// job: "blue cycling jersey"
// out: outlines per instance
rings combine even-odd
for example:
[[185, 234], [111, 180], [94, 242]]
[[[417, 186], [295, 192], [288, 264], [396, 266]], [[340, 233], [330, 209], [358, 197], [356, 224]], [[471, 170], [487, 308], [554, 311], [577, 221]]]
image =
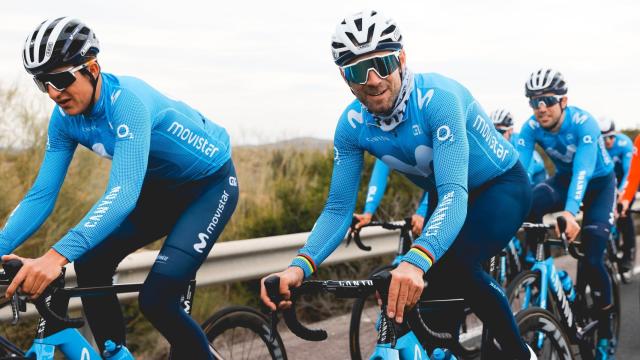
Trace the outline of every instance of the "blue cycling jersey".
[[[535, 186], [534, 179], [547, 179], [547, 173], [545, 168], [543, 159], [536, 149], [534, 150], [533, 155], [527, 170], [530, 179]], [[510, 141], [513, 146], [517, 149], [517, 142], [519, 138], [519, 133], [511, 133]]]
[[[378, 159], [376, 159], [369, 183], [368, 187], [368, 191], [365, 204], [364, 213], [374, 214], [376, 211], [383, 197], [387, 185], [387, 181], [390, 171], [389, 167], [382, 161]], [[424, 192], [420, 200], [416, 213], [417, 214], [425, 217], [428, 207], [428, 199], [427, 192]]]
[[591, 178], [606, 175], [613, 171], [613, 164], [606, 150], [597, 122], [588, 112], [573, 106], [568, 106], [564, 111], [564, 120], [558, 132], [554, 133], [544, 130], [533, 116], [523, 125], [517, 147], [523, 165], [528, 168], [536, 142], [543, 148], [554, 164], [559, 175], [571, 174], [572, 177], [564, 209], [575, 215], [579, 210], [587, 186]]
[[614, 168], [616, 173], [616, 177], [618, 181], [618, 191], [624, 191], [629, 173], [633, 151], [633, 143], [629, 137], [621, 133], [616, 133], [614, 136], [614, 141], [612, 147], [607, 150], [614, 164]]
[[356, 99], [344, 111], [338, 123], [334, 138], [334, 168], [327, 202], [306, 243], [291, 264], [302, 268], [307, 277], [339, 245], [350, 224], [356, 201], [363, 161], [363, 152], [367, 151], [383, 162], [392, 169], [400, 172], [425, 191], [437, 190], [438, 204], [414, 246], [402, 259], [427, 271], [434, 261], [440, 258], [456, 238], [466, 218], [469, 191], [502, 174], [516, 164], [518, 156], [511, 144], [497, 132], [489, 118], [467, 89], [454, 81], [439, 74], [415, 74], [413, 90], [410, 94], [402, 122], [392, 130], [384, 132]]
[[135, 207], [144, 179], [164, 179], [176, 185], [211, 175], [230, 159], [231, 153], [228, 134], [223, 128], [215, 124], [184, 103], [170, 99], [139, 79], [102, 73], [101, 92], [89, 116], [68, 116], [56, 105], [50, 118], [45, 156], [35, 183], [9, 219], [0, 235], [0, 254], [10, 253], [40, 227], [52, 210], [77, 144], [80, 144], [102, 156], [113, 160], [107, 190], [79, 223], [52, 247], [71, 262], [106, 238]]

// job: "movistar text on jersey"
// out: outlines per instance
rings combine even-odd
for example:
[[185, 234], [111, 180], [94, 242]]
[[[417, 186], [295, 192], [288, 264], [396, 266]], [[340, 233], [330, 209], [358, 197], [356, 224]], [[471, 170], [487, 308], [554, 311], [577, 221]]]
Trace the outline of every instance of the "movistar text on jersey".
[[208, 140], [197, 134], [193, 132], [188, 128], [185, 128], [183, 125], [176, 121], [174, 121], [170, 126], [167, 131], [174, 135], [182, 141], [187, 143], [207, 156], [212, 157], [215, 153], [219, 151], [219, 148], [208, 142]]

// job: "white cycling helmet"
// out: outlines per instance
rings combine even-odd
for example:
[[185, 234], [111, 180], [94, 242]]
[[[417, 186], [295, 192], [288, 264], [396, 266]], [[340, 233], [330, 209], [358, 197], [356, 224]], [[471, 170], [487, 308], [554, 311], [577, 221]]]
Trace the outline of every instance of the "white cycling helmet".
[[525, 85], [525, 96], [530, 97], [540, 95], [548, 92], [558, 95], [565, 95], [569, 91], [563, 76], [560, 72], [550, 68], [542, 68], [532, 73], [531, 73], [529, 78]]
[[493, 111], [490, 116], [493, 123], [496, 128], [500, 127], [501, 128], [513, 128], [513, 118], [510, 112], [504, 108], [500, 108]]
[[346, 17], [337, 25], [331, 44], [334, 61], [339, 66], [343, 66], [353, 59], [363, 54], [381, 50], [398, 50], [402, 49], [402, 35], [394, 20], [374, 10], [365, 10]]
[[598, 119], [598, 123], [600, 128], [601, 134], [604, 136], [609, 136], [614, 134], [615, 132], [615, 125], [614, 120], [608, 117], [604, 116]]

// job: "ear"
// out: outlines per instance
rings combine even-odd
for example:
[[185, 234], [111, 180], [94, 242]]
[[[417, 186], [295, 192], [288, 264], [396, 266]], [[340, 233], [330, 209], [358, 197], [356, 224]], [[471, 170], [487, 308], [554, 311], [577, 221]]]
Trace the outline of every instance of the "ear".
[[404, 69], [406, 64], [406, 55], [404, 49], [401, 49], [400, 52], [399, 59], [401, 68]]
[[96, 80], [101, 70], [99, 65], [96, 59], [89, 64], [87, 68], [91, 73], [93, 76]]
[[567, 96], [563, 96], [561, 99], [560, 103], [561, 107], [562, 110], [566, 109], [568, 101], [568, 97]]

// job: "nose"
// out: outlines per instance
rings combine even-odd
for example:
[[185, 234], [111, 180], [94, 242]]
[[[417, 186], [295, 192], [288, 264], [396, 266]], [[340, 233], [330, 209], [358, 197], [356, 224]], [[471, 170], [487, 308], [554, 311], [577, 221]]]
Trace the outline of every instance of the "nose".
[[382, 80], [382, 79], [377, 73], [374, 69], [369, 69], [368, 72], [368, 76], [367, 80], [366, 85], [371, 86], [377, 86]]
[[53, 100], [55, 101], [57, 97], [61, 94], [61, 91], [59, 91], [52, 86], [46, 84], [48, 96]]

